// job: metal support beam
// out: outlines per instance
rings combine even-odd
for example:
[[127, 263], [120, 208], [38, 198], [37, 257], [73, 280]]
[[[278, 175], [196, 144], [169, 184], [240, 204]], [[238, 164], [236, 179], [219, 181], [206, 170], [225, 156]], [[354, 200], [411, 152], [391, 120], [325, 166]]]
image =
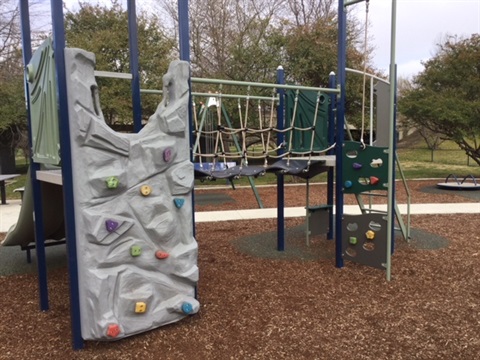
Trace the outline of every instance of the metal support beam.
[[[285, 239], [284, 202], [284, 174], [278, 174], [277, 177], [277, 251], [285, 251]], [[282, 87], [278, 89], [279, 99], [279, 105], [277, 108], [277, 129], [283, 130], [284, 126], [285, 91]], [[283, 67], [279, 66], [277, 69], [277, 84], [284, 84], [285, 80], [285, 75]], [[280, 145], [284, 143], [284, 134], [280, 131], [277, 136], [277, 145]], [[284, 152], [283, 148], [278, 149], [278, 155], [280, 155]]]
[[65, 217], [68, 262], [70, 286], [70, 303], [71, 323], [73, 346], [75, 350], [82, 349], [84, 345], [81, 330], [78, 267], [77, 258], [74, 204], [74, 196], [72, 166], [72, 158], [70, 142], [69, 120], [68, 113], [68, 95], [67, 91], [64, 53], [65, 47], [64, 17], [63, 10], [63, 1], [51, 1], [51, 7], [53, 30], [53, 39], [57, 80], [58, 102], [61, 153], [62, 161], [62, 171]]
[[[395, 58], [396, 56], [396, 0], [392, 0], [391, 29], [391, 40], [390, 63], [390, 70], [389, 79], [391, 87], [390, 92], [390, 120], [389, 149], [388, 160], [389, 164], [388, 175], [388, 181], [389, 185], [388, 190], [388, 199], [389, 199], [387, 207], [388, 213], [388, 218], [387, 223], [388, 229], [394, 229], [394, 212], [395, 194], [394, 190], [395, 172], [395, 118], [396, 72]], [[386, 277], [387, 281], [391, 281], [391, 260], [393, 236], [393, 231], [388, 231], [387, 240], [387, 260]]]
[[337, 121], [336, 132], [336, 146], [335, 148], [336, 160], [335, 205], [336, 212], [335, 223], [335, 263], [337, 267], [341, 268], [344, 264], [342, 253], [342, 223], [344, 202], [343, 185], [343, 167], [342, 150], [344, 141], [345, 111], [346, 55], [346, 13], [344, 7], [344, 0], [338, 0], [338, 61], [337, 80], [340, 92], [337, 101], [337, 112], [336, 117]]
[[142, 129], [142, 114], [140, 90], [139, 67], [139, 61], [138, 56], [139, 52], [138, 47], [138, 30], [137, 25], [135, 0], [128, 0], [127, 7], [128, 21], [129, 43], [130, 71], [132, 76], [131, 87], [134, 131], [137, 133]]
[[[41, 184], [36, 178], [36, 172], [41, 167], [31, 159], [30, 162], [30, 174], [32, 181], [34, 208], [34, 222], [37, 262], [38, 281], [39, 291], [39, 303], [41, 312], [49, 310], [48, 280], [47, 275], [45, 247], [44, 228], [43, 215], [42, 211]], [[25, 68], [30, 61], [32, 56], [30, 18], [28, 0], [20, 0], [20, 7], [21, 24], [22, 36], [23, 58]], [[32, 139], [30, 109], [29, 82], [25, 77], [25, 94], [27, 106], [28, 121], [29, 147], [32, 148]]]
[[351, 5], [357, 4], [358, 3], [367, 1], [367, 2], [370, 0], [352, 0], [345, 2], [344, 5], [345, 8]]

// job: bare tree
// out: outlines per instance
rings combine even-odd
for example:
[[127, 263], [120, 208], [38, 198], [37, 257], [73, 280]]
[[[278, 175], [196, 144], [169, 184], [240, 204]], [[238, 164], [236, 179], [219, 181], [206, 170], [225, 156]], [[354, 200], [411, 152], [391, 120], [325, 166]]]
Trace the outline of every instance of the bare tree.
[[337, 12], [335, 6], [337, 1], [333, 0], [286, 0], [286, 6], [290, 14], [289, 17], [293, 18], [295, 26], [309, 26], [317, 22], [321, 19], [328, 19], [335, 16]]

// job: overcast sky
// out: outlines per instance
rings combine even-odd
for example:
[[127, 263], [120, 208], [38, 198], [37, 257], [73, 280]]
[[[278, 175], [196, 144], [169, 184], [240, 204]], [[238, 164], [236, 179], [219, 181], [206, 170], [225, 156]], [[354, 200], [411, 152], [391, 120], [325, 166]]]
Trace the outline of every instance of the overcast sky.
[[[436, 45], [447, 34], [469, 36], [474, 33], [480, 33], [480, 0], [397, 0], [397, 33], [396, 60], [399, 76], [409, 77], [419, 72], [423, 69], [420, 61], [430, 59], [435, 53]], [[371, 45], [376, 47], [374, 61], [377, 67], [388, 73], [390, 58], [390, 37], [392, 0], [370, 0], [369, 15], [371, 26], [368, 31], [372, 34]], [[357, 16], [365, 21], [365, 3], [355, 4]]]
[[[420, 61], [430, 59], [435, 52], [435, 46], [446, 34], [469, 36], [474, 33], [480, 33], [480, 0], [397, 0], [397, 33], [396, 60], [399, 76], [409, 77], [419, 72], [423, 69]], [[370, 0], [369, 11], [369, 18], [370, 26], [369, 30], [371, 46], [375, 47], [374, 62], [377, 68], [384, 70], [387, 75], [390, 61], [391, 15], [392, 0]], [[365, 3], [363, 2], [351, 6], [351, 10], [356, 14], [361, 21], [365, 21]], [[78, 0], [65, 0], [68, 9], [75, 9], [78, 5]], [[141, 7], [155, 2], [155, 0], [137, 0], [137, 6]], [[87, 0], [87, 2], [108, 4], [111, 0]]]

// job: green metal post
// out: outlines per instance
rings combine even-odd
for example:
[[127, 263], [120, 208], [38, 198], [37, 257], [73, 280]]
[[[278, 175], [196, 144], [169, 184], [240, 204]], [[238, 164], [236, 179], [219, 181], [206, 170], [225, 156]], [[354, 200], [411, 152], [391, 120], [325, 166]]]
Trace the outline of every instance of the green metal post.
[[396, 88], [395, 64], [396, 34], [396, 0], [392, 0], [391, 29], [390, 67], [389, 80], [391, 86], [390, 97], [390, 120], [389, 148], [388, 159], [389, 163], [388, 176], [388, 181], [389, 185], [388, 190], [388, 199], [389, 199], [387, 207], [388, 215], [387, 223], [388, 227], [387, 240], [387, 260], [386, 277], [387, 281], [391, 281], [391, 265], [392, 239], [393, 235], [391, 230], [394, 225], [394, 220], [392, 215], [394, 211], [394, 202], [393, 198], [394, 190], [393, 188], [395, 179], [394, 180], [395, 156], [394, 150], [395, 138], [394, 120], [395, 118], [395, 93], [394, 89]]

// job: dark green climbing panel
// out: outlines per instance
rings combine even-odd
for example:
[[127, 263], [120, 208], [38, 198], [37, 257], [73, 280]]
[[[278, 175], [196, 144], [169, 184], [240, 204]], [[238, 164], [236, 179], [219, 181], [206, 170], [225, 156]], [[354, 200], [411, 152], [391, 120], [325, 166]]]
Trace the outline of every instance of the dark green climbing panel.
[[[317, 99], [319, 103], [316, 122], [314, 131], [310, 130], [304, 131], [295, 129], [291, 132], [286, 132], [286, 140], [288, 145], [290, 142], [290, 137], [292, 137], [292, 145], [291, 150], [297, 152], [308, 152], [311, 148], [312, 133], [314, 136], [313, 151], [320, 151], [326, 149], [328, 145], [327, 133], [328, 129], [328, 115], [329, 99], [328, 95], [314, 91], [298, 91], [297, 108], [294, 123], [294, 127], [299, 128], [308, 128], [313, 126]], [[292, 119], [294, 114], [295, 102], [297, 91], [289, 90], [286, 94], [286, 115], [285, 128], [289, 127], [292, 123]]]
[[387, 223], [386, 216], [382, 214], [364, 214], [360, 215], [344, 215], [342, 220], [342, 253], [344, 259], [365, 265], [381, 269], [386, 269], [387, 227]]
[[362, 148], [362, 144], [358, 142], [346, 141], [344, 144], [342, 153], [343, 159], [343, 183], [344, 193], [358, 194], [363, 192], [377, 190], [388, 190], [388, 148], [380, 147], [375, 147], [366, 145]]

